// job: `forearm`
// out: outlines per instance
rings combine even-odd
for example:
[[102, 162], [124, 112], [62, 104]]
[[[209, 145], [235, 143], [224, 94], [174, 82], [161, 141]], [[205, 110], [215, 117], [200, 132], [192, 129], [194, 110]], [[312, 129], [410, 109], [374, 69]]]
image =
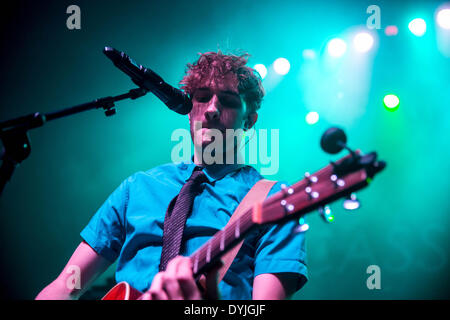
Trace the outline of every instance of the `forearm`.
[[56, 279], [44, 288], [35, 298], [37, 300], [74, 300], [78, 299], [81, 294], [80, 290], [72, 289], [65, 283], [59, 279]]
[[255, 277], [253, 287], [253, 300], [282, 300], [289, 299], [295, 292], [297, 285], [299, 279], [297, 274], [291, 273], [284, 273], [272, 274], [269, 273], [265, 274], [261, 274]]
[[89, 287], [98, 276], [104, 272], [111, 263], [99, 255], [86, 243], [82, 242], [77, 248], [60, 275], [51, 283], [47, 286], [37, 295], [35, 299], [56, 300], [74, 300], [79, 298]]

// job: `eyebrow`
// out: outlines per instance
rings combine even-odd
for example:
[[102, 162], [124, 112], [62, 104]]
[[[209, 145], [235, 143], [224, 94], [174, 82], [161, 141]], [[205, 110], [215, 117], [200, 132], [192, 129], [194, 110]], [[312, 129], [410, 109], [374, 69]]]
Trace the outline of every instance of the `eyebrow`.
[[[233, 95], [237, 97], [240, 97], [239, 93], [229, 90], [220, 90], [220, 92], [227, 94]], [[210, 88], [206, 87], [202, 87], [197, 89], [198, 90], [207, 91], [211, 91]]]

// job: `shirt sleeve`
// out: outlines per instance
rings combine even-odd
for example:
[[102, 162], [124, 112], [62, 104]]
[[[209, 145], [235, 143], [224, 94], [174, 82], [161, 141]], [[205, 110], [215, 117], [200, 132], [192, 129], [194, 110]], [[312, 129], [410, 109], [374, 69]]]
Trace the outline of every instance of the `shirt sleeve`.
[[129, 189], [127, 179], [119, 185], [119, 186], [107, 199], [90, 220], [86, 227], [80, 233], [81, 237], [99, 254], [111, 262], [115, 261], [119, 255], [125, 238], [125, 227], [124, 229], [125, 214], [127, 206]]
[[[255, 264], [254, 276], [265, 273], [294, 273], [298, 274], [299, 278], [298, 284], [296, 290], [299, 290], [306, 282], [308, 278], [306, 260], [306, 252], [305, 233], [297, 233], [293, 231], [298, 225], [298, 221], [291, 220], [282, 224], [270, 224], [263, 228], [256, 245]], [[271, 190], [268, 197], [281, 190], [281, 182], [277, 182]]]

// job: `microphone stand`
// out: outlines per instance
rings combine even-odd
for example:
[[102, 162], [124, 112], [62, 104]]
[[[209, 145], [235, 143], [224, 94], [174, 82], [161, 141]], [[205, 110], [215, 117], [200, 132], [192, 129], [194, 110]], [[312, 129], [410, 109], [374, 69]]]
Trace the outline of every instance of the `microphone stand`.
[[129, 98], [134, 100], [145, 95], [148, 90], [141, 88], [131, 89], [128, 93], [115, 96], [111, 96], [97, 99], [93, 101], [46, 114], [42, 114], [38, 112], [24, 116], [5, 121], [0, 123], [0, 138], [3, 143], [3, 149], [0, 156], [2, 163], [0, 170], [0, 197], [6, 184], [10, 180], [15, 169], [20, 163], [28, 157], [31, 151], [30, 141], [28, 135], [28, 130], [43, 126], [46, 122], [68, 116], [74, 114], [93, 109], [103, 108], [106, 116], [113, 116], [116, 112], [114, 102]]

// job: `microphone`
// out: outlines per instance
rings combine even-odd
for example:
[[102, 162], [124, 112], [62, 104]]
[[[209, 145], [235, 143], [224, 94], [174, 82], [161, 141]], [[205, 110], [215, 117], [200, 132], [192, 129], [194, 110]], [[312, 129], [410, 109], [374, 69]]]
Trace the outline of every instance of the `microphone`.
[[183, 115], [188, 114], [192, 108], [192, 101], [184, 92], [167, 84], [160, 76], [151, 70], [135, 63], [128, 55], [113, 48], [109, 47], [105, 47], [103, 52], [114, 64], [118, 68], [131, 77], [131, 80], [140, 87], [155, 94], [158, 98], [172, 110]]

